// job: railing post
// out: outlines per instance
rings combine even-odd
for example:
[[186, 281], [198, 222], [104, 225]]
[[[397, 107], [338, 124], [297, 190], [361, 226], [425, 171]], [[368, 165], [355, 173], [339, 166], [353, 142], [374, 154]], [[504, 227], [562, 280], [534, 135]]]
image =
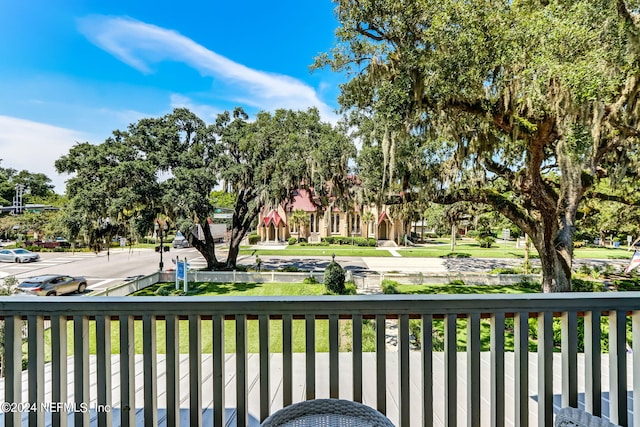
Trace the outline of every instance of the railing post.
[[96, 318], [96, 349], [97, 367], [96, 371], [97, 375], [97, 404], [99, 405], [97, 409], [98, 425], [103, 426], [112, 426], [112, 414], [110, 409], [112, 404], [112, 372], [111, 367], [112, 363], [111, 356], [111, 320], [109, 316], [105, 315], [101, 315]]
[[492, 313], [491, 318], [490, 355], [491, 361], [491, 425], [494, 427], [503, 427], [505, 422], [505, 383], [504, 350], [505, 340], [504, 336], [505, 328], [505, 318], [504, 313]]
[[156, 327], [156, 315], [143, 315], [143, 378], [144, 388], [143, 392], [144, 396], [144, 423], [145, 427], [156, 427], [158, 424], [157, 401], [157, 350]]
[[570, 406], [576, 408], [578, 407], [577, 374], [577, 314], [574, 310], [567, 312], [563, 312], [561, 316], [562, 374], [562, 407]]
[[445, 397], [445, 425], [449, 426], [453, 426], [457, 425], [457, 342], [456, 317], [456, 313], [450, 313], [445, 315], [444, 320], [444, 349], [445, 371], [445, 385], [444, 389]]
[[235, 315], [236, 332], [236, 406], [237, 425], [242, 426], [248, 425], [248, 389], [247, 342], [247, 320], [245, 315]]
[[[52, 389], [51, 402], [66, 402], [68, 398], [67, 374], [68, 369], [67, 362], [67, 317], [62, 315], [52, 317], [51, 322], [52, 370]], [[67, 411], [54, 411], [52, 414], [52, 427], [59, 427], [68, 425], [68, 416]]]
[[553, 319], [553, 312], [544, 311], [538, 313], [538, 347], [537, 351], [538, 365], [538, 418], [539, 424], [546, 426], [553, 426], [553, 331], [552, 327]]
[[[22, 321], [20, 316], [9, 316], [4, 319], [5, 325], [5, 366], [1, 367], [5, 375], [5, 392], [4, 401], [12, 404], [22, 402]], [[17, 411], [8, 411], [4, 413], [4, 419], [6, 427], [19, 427], [22, 425], [21, 418], [22, 414]]]
[[528, 420], [529, 414], [529, 383], [528, 379], [529, 373], [529, 355], [528, 342], [529, 314], [524, 312], [515, 313], [514, 324], [514, 352], [515, 362], [514, 366], [515, 388], [515, 417], [516, 425], [523, 427], [527, 427], [529, 424]]
[[[90, 401], [89, 356], [89, 325], [88, 316], [74, 316], [74, 394], [76, 409], [83, 405], [89, 405]], [[89, 425], [90, 417], [89, 411], [83, 411], [77, 410], [74, 414], [74, 425], [82, 426]]]
[[202, 359], [201, 336], [201, 319], [199, 315], [191, 314], [188, 319], [189, 325], [189, 415], [190, 425], [194, 426], [198, 426], [202, 425]]
[[422, 376], [421, 382], [422, 386], [422, 425], [425, 427], [433, 427], [433, 402], [434, 398], [433, 387], [433, 315], [422, 315], [421, 336], [421, 348]]
[[39, 426], [44, 425], [44, 412], [40, 409], [40, 405], [45, 402], [44, 395], [44, 368], [44, 321], [42, 316], [28, 316], [28, 403], [37, 405], [37, 410], [28, 412], [29, 425], [35, 425]]
[[609, 313], [609, 364], [610, 386], [610, 421], [623, 427], [628, 426], [627, 403], [627, 390], [626, 335], [626, 312], [622, 310], [616, 310]]
[[594, 310], [585, 314], [584, 321], [584, 343], [585, 365], [585, 408], [587, 412], [597, 416], [601, 416], [602, 412], [601, 377], [601, 314], [599, 310]]

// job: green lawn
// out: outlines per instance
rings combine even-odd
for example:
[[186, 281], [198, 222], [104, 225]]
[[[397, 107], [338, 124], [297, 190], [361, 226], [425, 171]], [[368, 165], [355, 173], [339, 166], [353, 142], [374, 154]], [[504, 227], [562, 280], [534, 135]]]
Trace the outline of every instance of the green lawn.
[[382, 257], [388, 257], [392, 256], [390, 252], [386, 250], [380, 250], [373, 247], [362, 247], [346, 245], [314, 246], [289, 245], [283, 249], [261, 249], [259, 248], [241, 249], [240, 254], [243, 255], [276, 256], [280, 255], [305, 257], [320, 256], [330, 256], [334, 254], [338, 256]]

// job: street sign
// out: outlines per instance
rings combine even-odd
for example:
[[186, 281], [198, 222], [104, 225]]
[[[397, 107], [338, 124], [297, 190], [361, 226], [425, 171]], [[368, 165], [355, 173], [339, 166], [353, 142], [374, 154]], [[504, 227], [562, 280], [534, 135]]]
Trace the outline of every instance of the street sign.
[[214, 213], [213, 216], [214, 219], [231, 219], [233, 218], [233, 214], [231, 213]]
[[177, 279], [180, 280], [185, 280], [186, 264], [185, 266], [186, 263], [182, 261], [178, 261], [177, 266]]

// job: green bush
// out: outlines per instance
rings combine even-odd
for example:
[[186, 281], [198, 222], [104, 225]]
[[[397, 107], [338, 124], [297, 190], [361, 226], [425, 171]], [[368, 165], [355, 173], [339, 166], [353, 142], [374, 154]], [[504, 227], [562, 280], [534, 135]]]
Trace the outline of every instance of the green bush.
[[345, 288], [344, 295], [356, 295], [357, 293], [357, 288], [354, 282], [350, 281], [345, 283]]
[[297, 243], [297, 239], [294, 237], [290, 237], [288, 240], [288, 244], [291, 245], [293, 245]]
[[465, 253], [461, 253], [451, 252], [443, 256], [440, 257], [444, 258], [470, 258], [471, 256], [471, 254]]
[[459, 279], [455, 279], [448, 284], [451, 286], [465, 286], [465, 284], [463, 280]]
[[496, 240], [494, 237], [489, 236], [485, 236], [483, 237], [479, 237], [476, 239], [478, 242], [481, 248], [491, 248], [493, 244], [494, 244]]
[[298, 240], [299, 243], [308, 243], [308, 242], [307, 238], [303, 237], [300, 237]]
[[384, 279], [381, 284], [382, 292], [385, 294], [398, 294], [400, 293], [397, 287], [400, 284], [396, 281], [388, 280], [389, 279]]
[[260, 240], [260, 236], [257, 234], [250, 234], [248, 237], [248, 242], [250, 245], [254, 245], [258, 243]]
[[571, 284], [573, 292], [602, 292], [602, 283], [597, 281], [578, 279], [573, 277]]
[[317, 284], [319, 283], [315, 276], [308, 276], [310, 277], [306, 277], [303, 281], [303, 284]]
[[326, 287], [329, 292], [334, 294], [343, 295], [345, 291], [345, 272], [343, 268], [336, 262], [332, 261], [325, 270], [324, 275], [324, 283]]
[[277, 271], [286, 272], [298, 272], [303, 271], [298, 268], [299, 267], [293, 266], [286, 266], [282, 268]]
[[331, 236], [327, 236], [329, 237], [325, 237], [321, 238], [321, 242], [323, 242], [329, 245], [334, 243], [334, 238]]

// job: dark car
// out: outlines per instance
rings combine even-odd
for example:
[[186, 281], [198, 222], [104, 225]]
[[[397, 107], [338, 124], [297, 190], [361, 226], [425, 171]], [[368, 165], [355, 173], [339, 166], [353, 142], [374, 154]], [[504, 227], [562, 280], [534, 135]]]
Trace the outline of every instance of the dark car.
[[49, 296], [53, 296], [77, 292], [82, 293], [87, 289], [87, 283], [85, 277], [75, 277], [63, 275], [43, 275], [27, 278], [16, 287], [19, 292], [27, 293], [32, 295]]

